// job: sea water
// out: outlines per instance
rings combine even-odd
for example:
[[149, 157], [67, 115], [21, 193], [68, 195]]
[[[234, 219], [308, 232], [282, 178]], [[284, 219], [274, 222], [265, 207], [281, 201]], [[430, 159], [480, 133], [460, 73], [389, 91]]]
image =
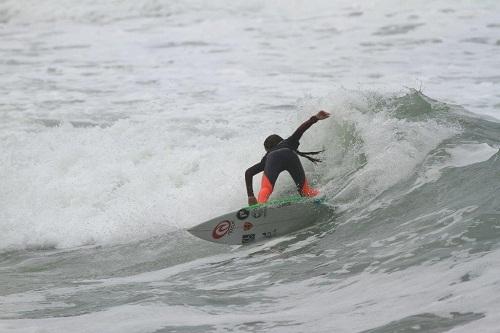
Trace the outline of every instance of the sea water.
[[[496, 1], [183, 1], [3, 0], [0, 9], [0, 332], [500, 332], [500, 3]], [[325, 149], [324, 162], [316, 166], [303, 159], [307, 177], [335, 209], [335, 214], [310, 228], [260, 245], [234, 247], [212, 244], [190, 236], [185, 229], [247, 204], [243, 172], [263, 156], [263, 139], [274, 132], [286, 136], [321, 108], [331, 113], [331, 117], [314, 125], [301, 140], [302, 151]], [[289, 175], [280, 176], [274, 198], [294, 190]], [[254, 187], [257, 192], [260, 180], [255, 176]]]

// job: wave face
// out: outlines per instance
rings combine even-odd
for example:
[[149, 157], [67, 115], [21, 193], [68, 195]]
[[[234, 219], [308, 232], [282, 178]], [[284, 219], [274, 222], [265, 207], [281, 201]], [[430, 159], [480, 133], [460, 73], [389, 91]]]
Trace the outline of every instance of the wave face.
[[[409, 0], [403, 9], [398, 1], [377, 2], [327, 1], [288, 4], [260, 1], [249, 3], [188, 1], [168, 4], [158, 1], [59, 1], [5, 0], [0, 2], [0, 215], [0, 332], [366, 332], [497, 332], [500, 325], [500, 131], [498, 97], [499, 76], [491, 73], [498, 65], [498, 2], [442, 1], [425, 4]], [[335, 212], [309, 228], [260, 244], [238, 247], [215, 245], [190, 236], [184, 229], [245, 205], [244, 170], [263, 156], [262, 140], [272, 132], [285, 136], [321, 108], [332, 112], [330, 119], [316, 123], [302, 138], [301, 151], [326, 149], [318, 166], [302, 160], [309, 180], [321, 191]], [[277, 182], [274, 198], [295, 192], [290, 178], [284, 173]]]

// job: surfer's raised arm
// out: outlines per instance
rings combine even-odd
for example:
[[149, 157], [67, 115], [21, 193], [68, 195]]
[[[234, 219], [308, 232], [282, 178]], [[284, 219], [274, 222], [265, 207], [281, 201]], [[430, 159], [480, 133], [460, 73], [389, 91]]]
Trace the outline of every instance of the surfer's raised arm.
[[[281, 171], [286, 170], [290, 173], [295, 182], [301, 196], [315, 196], [318, 192], [309, 186], [306, 180], [302, 166], [297, 156], [291, 160], [289, 154], [293, 156], [297, 154], [308, 159], [314, 163], [321, 162], [321, 160], [308, 156], [321, 153], [323, 151], [309, 152], [298, 152], [299, 141], [305, 131], [318, 121], [328, 118], [331, 115], [327, 112], [322, 110], [299, 126], [293, 134], [288, 138], [284, 140], [278, 135], [274, 134], [267, 137], [264, 143], [266, 153], [260, 162], [247, 169], [245, 173], [245, 179], [249, 205], [266, 202], [273, 189], [274, 183], [277, 177]], [[255, 197], [253, 190], [253, 176], [263, 171], [264, 174], [258, 201]], [[273, 152], [274, 157], [270, 163], [266, 163], [268, 155]], [[277, 150], [280, 150], [287, 149], [279, 154], [275, 154]], [[270, 174], [271, 180], [266, 174]]]
[[321, 120], [328, 118], [331, 114], [327, 112], [322, 110], [315, 115], [311, 117], [297, 128], [295, 132], [291, 135], [289, 139], [291, 139], [298, 142], [306, 130], [310, 128], [313, 124], [320, 120]]

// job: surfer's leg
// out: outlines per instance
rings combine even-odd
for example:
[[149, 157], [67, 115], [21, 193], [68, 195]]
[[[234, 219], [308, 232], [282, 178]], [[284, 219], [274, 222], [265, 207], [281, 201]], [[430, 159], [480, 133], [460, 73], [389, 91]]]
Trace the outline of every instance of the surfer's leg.
[[262, 178], [261, 184], [261, 188], [259, 192], [258, 199], [258, 203], [266, 203], [270, 196], [273, 191], [274, 185], [278, 177], [280, 172], [283, 170], [282, 165], [282, 149], [281, 149], [274, 152], [272, 152], [268, 155]]
[[258, 203], [266, 203], [273, 190], [274, 184], [264, 172], [263, 177], [262, 175], [261, 187], [259, 192], [258, 199], [257, 198]]
[[313, 197], [319, 194], [319, 191], [313, 188], [308, 184], [303, 167], [298, 156], [292, 152], [293, 156], [290, 156], [288, 161], [287, 170], [289, 172], [293, 179], [301, 196]]

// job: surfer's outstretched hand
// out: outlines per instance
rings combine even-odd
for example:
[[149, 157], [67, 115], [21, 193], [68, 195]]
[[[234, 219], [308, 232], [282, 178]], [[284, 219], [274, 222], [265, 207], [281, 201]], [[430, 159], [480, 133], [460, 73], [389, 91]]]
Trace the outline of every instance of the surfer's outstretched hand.
[[256, 205], [258, 203], [256, 198], [254, 196], [250, 196], [249, 198], [248, 196], [248, 202], [249, 206]]
[[315, 115], [318, 119], [318, 120], [322, 120], [328, 118], [330, 115], [331, 114], [323, 110], [322, 110], [320, 111]]

